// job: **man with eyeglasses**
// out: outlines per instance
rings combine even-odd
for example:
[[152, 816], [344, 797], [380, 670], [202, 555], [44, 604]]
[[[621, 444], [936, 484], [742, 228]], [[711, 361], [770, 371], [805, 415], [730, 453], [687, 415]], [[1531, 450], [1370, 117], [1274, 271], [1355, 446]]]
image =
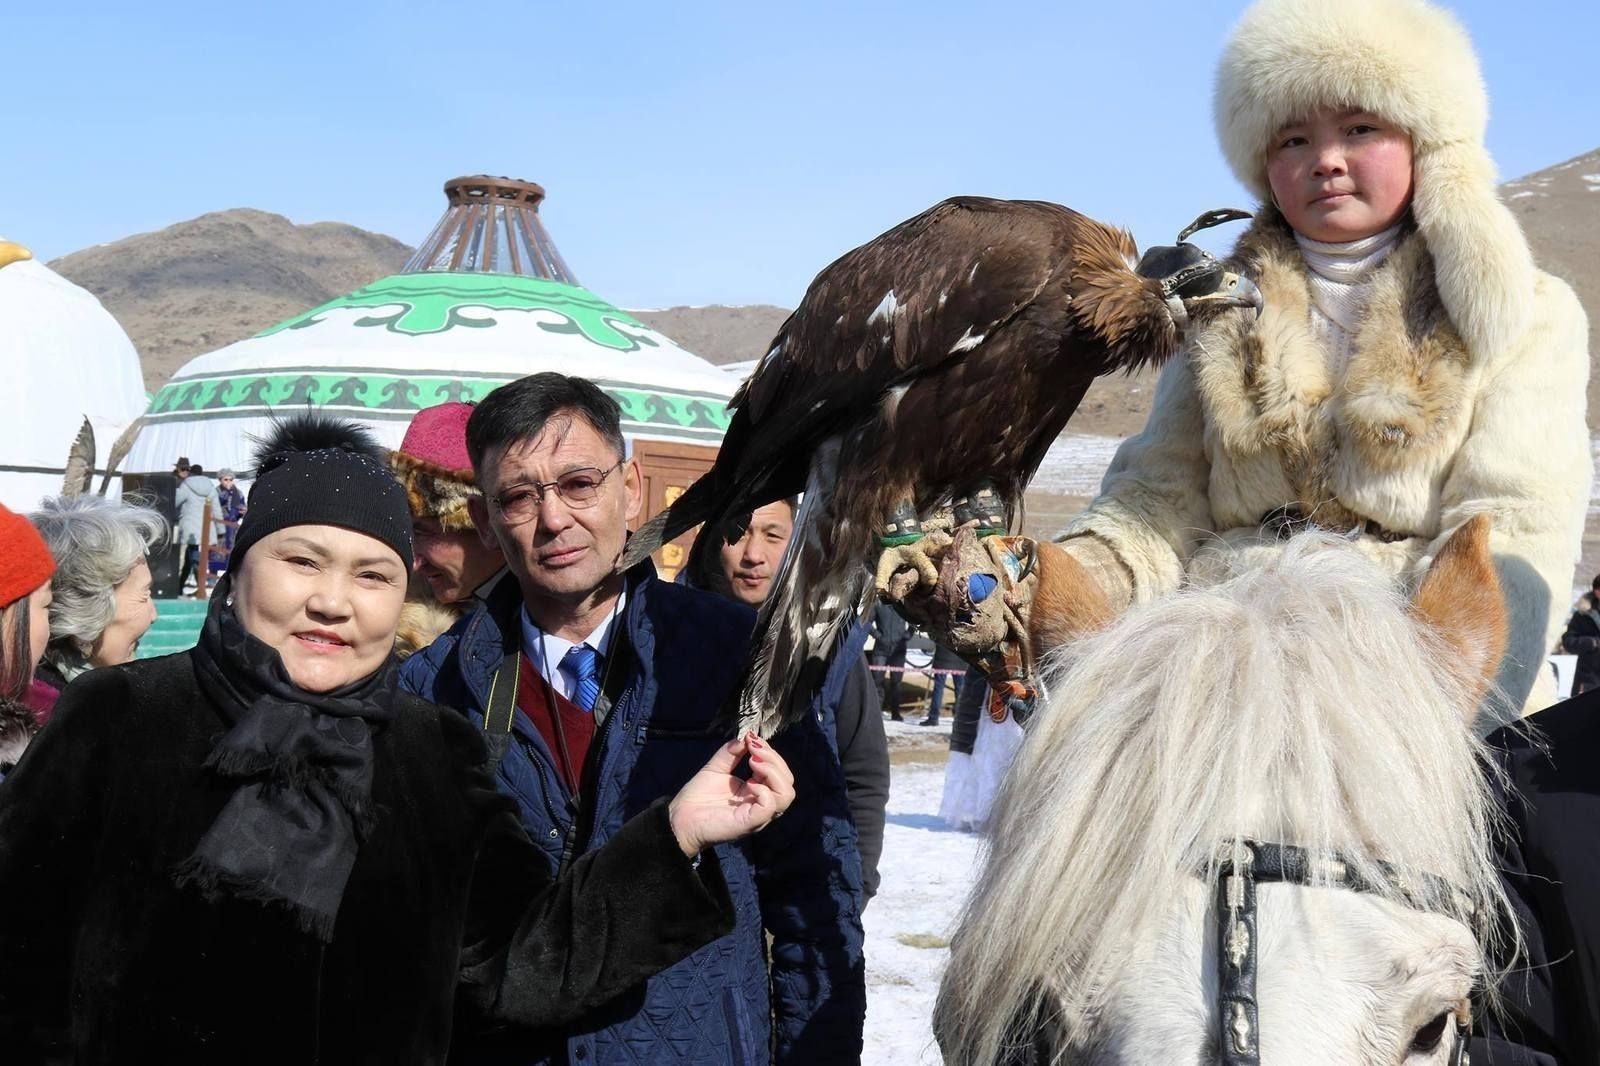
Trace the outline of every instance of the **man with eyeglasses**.
[[[476, 527], [499, 544], [515, 581], [503, 581], [480, 607], [402, 667], [403, 686], [427, 699], [460, 709], [485, 731], [500, 788], [518, 802], [525, 827], [555, 870], [604, 842], [629, 816], [684, 784], [725, 736], [720, 711], [737, 685], [748, 651], [753, 611], [708, 592], [660, 581], [648, 562], [620, 575], [614, 569], [644, 496], [639, 464], [626, 456], [618, 404], [588, 380], [545, 372], [507, 384], [485, 398], [466, 423], [467, 448], [482, 496], [468, 501]], [[795, 773], [798, 797], [779, 825], [718, 852], [739, 917], [735, 930], [596, 1014], [555, 1033], [458, 1033], [452, 1063], [687, 1064], [826, 1064], [859, 1062], [865, 1002], [861, 925], [862, 873], [840, 767], [814, 715], [773, 739]]]

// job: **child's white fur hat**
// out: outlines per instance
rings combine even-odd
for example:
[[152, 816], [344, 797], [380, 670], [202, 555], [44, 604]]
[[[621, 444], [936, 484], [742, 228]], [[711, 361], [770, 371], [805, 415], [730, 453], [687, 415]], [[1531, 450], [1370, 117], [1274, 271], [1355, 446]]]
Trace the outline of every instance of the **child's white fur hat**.
[[1271, 198], [1266, 177], [1266, 158], [1279, 130], [1325, 106], [1359, 108], [1398, 124], [1411, 135], [1414, 147], [1414, 217], [1433, 256], [1440, 297], [1464, 340], [1482, 357], [1489, 357], [1517, 336], [1529, 321], [1534, 295], [1534, 265], [1521, 229], [1496, 194], [1494, 166], [1483, 143], [1489, 107], [1476, 55], [1464, 29], [1452, 14], [1423, 0], [1258, 0], [1244, 14], [1223, 51], [1216, 78], [1213, 113], [1222, 150], [1238, 179], [1264, 200]]

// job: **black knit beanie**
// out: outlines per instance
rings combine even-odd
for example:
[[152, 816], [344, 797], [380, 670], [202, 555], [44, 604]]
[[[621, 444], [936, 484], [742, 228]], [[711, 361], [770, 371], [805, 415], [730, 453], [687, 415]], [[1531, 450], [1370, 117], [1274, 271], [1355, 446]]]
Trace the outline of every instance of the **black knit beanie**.
[[309, 414], [280, 422], [256, 451], [257, 474], [230, 558], [230, 569], [235, 571], [248, 548], [271, 533], [296, 525], [331, 525], [366, 533], [397, 551], [409, 572], [413, 559], [411, 515], [404, 489], [394, 477], [374, 436], [364, 427], [350, 421]]

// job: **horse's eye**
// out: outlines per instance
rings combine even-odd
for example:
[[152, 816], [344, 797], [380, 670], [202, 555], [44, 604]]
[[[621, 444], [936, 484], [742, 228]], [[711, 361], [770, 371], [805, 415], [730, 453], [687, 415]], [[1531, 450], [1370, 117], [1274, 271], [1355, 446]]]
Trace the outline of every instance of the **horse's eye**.
[[1426, 1054], [1436, 1050], [1439, 1045], [1448, 1025], [1454, 1016], [1452, 1011], [1445, 1011], [1423, 1026], [1415, 1033], [1408, 1050], [1412, 1054]]

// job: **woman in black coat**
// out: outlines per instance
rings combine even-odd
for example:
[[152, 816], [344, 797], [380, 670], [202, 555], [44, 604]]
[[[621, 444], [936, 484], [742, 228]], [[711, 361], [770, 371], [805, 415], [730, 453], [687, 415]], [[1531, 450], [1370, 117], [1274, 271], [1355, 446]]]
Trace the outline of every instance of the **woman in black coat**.
[[[454, 1026], [549, 1026], [584, 1013], [733, 928], [732, 907], [710, 844], [760, 829], [792, 801], [792, 785], [782, 761], [756, 738], [729, 743], [673, 801], [643, 811], [607, 846], [578, 860], [554, 882], [486, 771], [484, 743], [463, 717], [399, 692], [390, 651], [411, 561], [410, 522], [403, 493], [376, 456], [314, 435], [297, 450], [287, 438], [269, 448], [227, 580], [218, 585], [199, 645], [188, 653], [91, 672], [71, 685], [17, 769], [0, 784], [0, 1062], [18, 1062], [443, 1063]], [[748, 752], [750, 780], [730, 775]]]

